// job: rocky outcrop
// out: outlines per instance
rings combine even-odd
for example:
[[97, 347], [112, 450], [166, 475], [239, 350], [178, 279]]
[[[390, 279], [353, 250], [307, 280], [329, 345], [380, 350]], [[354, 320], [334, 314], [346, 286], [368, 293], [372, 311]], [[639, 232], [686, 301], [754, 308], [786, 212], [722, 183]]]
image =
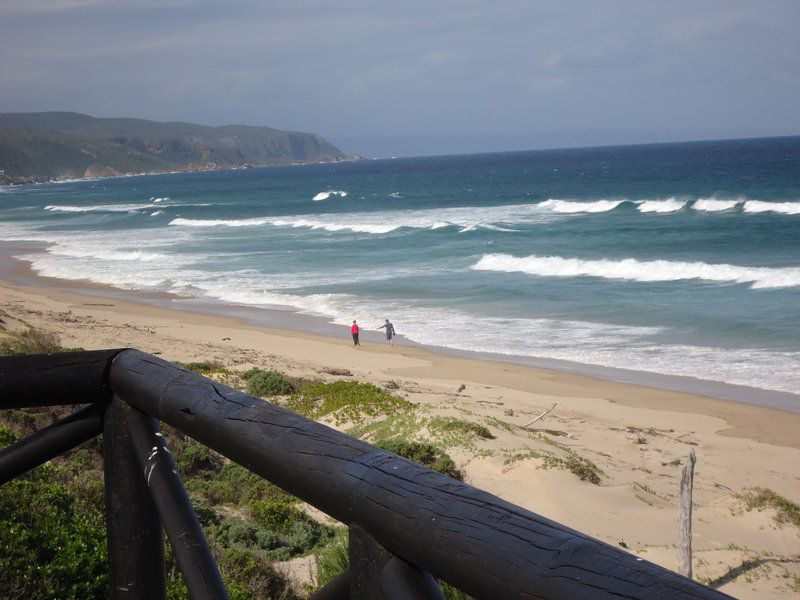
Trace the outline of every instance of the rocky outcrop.
[[76, 113], [0, 113], [0, 171], [6, 180], [15, 181], [44, 180], [75, 177], [99, 177], [132, 173], [220, 169], [316, 162], [328, 162], [359, 159], [346, 155], [319, 135], [240, 125], [212, 127], [188, 123], [162, 123], [138, 119], [99, 119]]

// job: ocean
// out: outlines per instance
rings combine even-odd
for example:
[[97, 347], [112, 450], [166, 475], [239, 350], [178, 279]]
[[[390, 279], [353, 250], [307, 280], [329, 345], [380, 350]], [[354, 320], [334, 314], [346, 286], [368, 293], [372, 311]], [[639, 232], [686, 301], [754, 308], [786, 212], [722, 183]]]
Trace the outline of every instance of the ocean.
[[41, 275], [218, 302], [220, 307], [244, 306], [309, 313], [345, 327], [355, 318], [366, 328], [376, 328], [388, 317], [405, 339], [427, 346], [525, 359], [547, 359], [800, 393], [800, 137], [665, 144], [396, 159], [241, 170], [137, 176], [0, 188], [0, 240], [46, 243], [46, 252], [16, 253]]

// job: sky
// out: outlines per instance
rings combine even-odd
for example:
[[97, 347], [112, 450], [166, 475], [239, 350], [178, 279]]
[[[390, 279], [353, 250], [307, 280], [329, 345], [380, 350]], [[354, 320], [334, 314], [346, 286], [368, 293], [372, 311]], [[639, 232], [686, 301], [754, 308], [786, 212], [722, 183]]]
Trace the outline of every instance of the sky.
[[101, 117], [126, 116], [217, 125], [237, 123], [315, 132], [331, 138], [481, 134], [519, 135], [545, 131], [648, 130], [687, 135], [718, 131], [779, 135], [800, 134], [800, 2], [796, 0], [676, 0], [536, 1], [476, 0], [330, 1], [180, 0], [1, 0], [0, 5], [0, 112], [71, 110]]

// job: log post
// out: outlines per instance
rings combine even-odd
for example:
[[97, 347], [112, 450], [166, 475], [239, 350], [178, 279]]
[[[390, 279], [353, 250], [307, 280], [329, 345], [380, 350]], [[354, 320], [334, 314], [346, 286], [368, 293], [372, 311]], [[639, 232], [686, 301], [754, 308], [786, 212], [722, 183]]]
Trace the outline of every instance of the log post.
[[689, 455], [687, 465], [684, 467], [681, 480], [679, 502], [679, 559], [680, 563], [679, 572], [687, 578], [692, 579], [692, 501], [694, 468], [696, 461], [695, 451], [693, 448]]
[[192, 600], [227, 600], [229, 596], [190, 500], [156, 420], [128, 405], [124, 405], [124, 412], [140, 467], [161, 521], [166, 532]]
[[389, 552], [357, 525], [350, 525], [349, 530], [349, 541], [351, 588], [351, 600], [444, 600], [442, 593], [433, 577]]
[[108, 598], [114, 600], [158, 600], [166, 597], [165, 565], [163, 535], [157, 512], [136, 457], [131, 437], [126, 424], [123, 401], [115, 396], [104, 413], [104, 464], [109, 580]]
[[0, 452], [0, 485], [100, 434], [102, 430], [102, 408], [98, 405], [91, 405], [57, 422], [18, 441]]

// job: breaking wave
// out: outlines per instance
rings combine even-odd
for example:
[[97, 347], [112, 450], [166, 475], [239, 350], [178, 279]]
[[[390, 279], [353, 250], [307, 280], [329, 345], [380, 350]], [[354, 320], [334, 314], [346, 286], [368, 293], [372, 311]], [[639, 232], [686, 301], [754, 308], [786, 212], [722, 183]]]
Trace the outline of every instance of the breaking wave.
[[647, 213], [670, 213], [679, 211], [687, 204], [686, 200], [677, 200], [673, 198], [662, 200], [646, 200], [639, 203], [637, 208], [640, 212]]
[[710, 198], [701, 198], [694, 201], [691, 208], [695, 210], [709, 212], [719, 212], [733, 209], [742, 201], [738, 200], [726, 200]]
[[642, 261], [631, 258], [619, 260], [586, 260], [553, 256], [537, 256], [517, 257], [506, 254], [485, 254], [471, 269], [513, 273], [518, 272], [536, 276], [559, 277], [572, 277], [585, 276], [646, 282], [659, 282], [697, 279], [725, 283], [749, 283], [753, 289], [794, 287], [800, 285], [800, 267], [776, 268], [739, 266], [726, 264], [711, 264], [700, 262], [687, 262], [660, 260]]
[[796, 215], [800, 214], [800, 202], [768, 202], [756, 200], [749, 200], [744, 203], [743, 211], [747, 213], [753, 213], [772, 212], [790, 215]]
[[536, 205], [540, 208], [551, 210], [556, 213], [568, 214], [579, 213], [588, 213], [607, 212], [616, 208], [626, 200], [599, 200], [586, 202], [572, 201], [557, 199], [550, 199]]
[[332, 196], [336, 195], [341, 197], [345, 197], [349, 194], [345, 191], [339, 190], [330, 190], [318, 193], [311, 200], [317, 201], [321, 201], [326, 200]]

